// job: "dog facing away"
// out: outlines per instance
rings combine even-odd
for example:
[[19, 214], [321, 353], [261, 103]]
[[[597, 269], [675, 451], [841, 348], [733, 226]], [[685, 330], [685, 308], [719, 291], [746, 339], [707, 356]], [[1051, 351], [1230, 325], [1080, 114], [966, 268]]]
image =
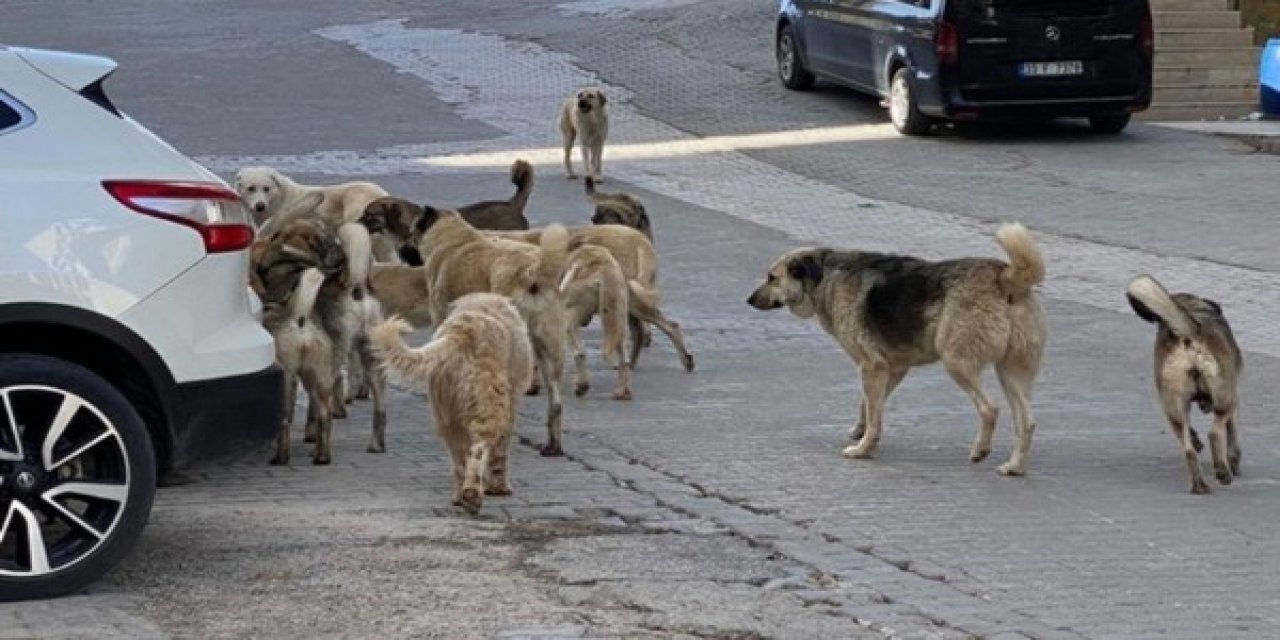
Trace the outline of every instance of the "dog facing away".
[[473, 293], [452, 302], [448, 316], [437, 326], [432, 342], [412, 350], [405, 345], [400, 335], [411, 330], [408, 322], [394, 317], [373, 332], [373, 341], [387, 369], [429, 392], [436, 427], [452, 458], [455, 483], [454, 503], [473, 515], [481, 508], [484, 495], [510, 495], [507, 465], [519, 398], [529, 383], [533, 355], [524, 320], [508, 298], [491, 293]]
[[315, 303], [326, 276], [318, 269], [313, 267], [302, 271], [292, 292], [283, 300], [265, 302], [263, 309], [263, 325], [274, 338], [277, 360], [284, 372], [284, 413], [277, 437], [277, 450], [270, 464], [279, 465], [287, 464], [289, 459], [290, 439], [298, 382], [302, 384], [318, 415], [318, 432], [327, 436], [317, 442], [313, 457], [314, 464], [326, 464], [329, 456], [327, 438], [334, 399], [332, 381], [335, 350], [330, 334], [323, 328], [315, 312]]
[[415, 328], [430, 326], [429, 301], [425, 268], [401, 264], [374, 263], [370, 273], [370, 288], [372, 293], [378, 300], [386, 317], [399, 316]]
[[600, 88], [589, 87], [580, 90], [562, 103], [558, 119], [558, 126], [562, 135], [566, 175], [567, 179], [577, 179], [571, 159], [573, 145], [576, 139], [580, 141], [585, 174], [591, 177], [598, 183], [603, 181], [602, 162], [602, 154], [609, 127], [606, 96]]
[[997, 469], [1001, 475], [1024, 475], [1034, 428], [1030, 400], [1047, 333], [1043, 313], [1031, 289], [1045, 278], [1045, 265], [1037, 244], [1022, 224], [1012, 223], [1000, 226], [995, 238], [1010, 260], [967, 258], [934, 262], [908, 256], [817, 248], [797, 249], [784, 254], [768, 269], [766, 281], [751, 294], [747, 303], [761, 311], [788, 307], [798, 318], [816, 317], [860, 368], [863, 392], [859, 423], [852, 436], [859, 441], [842, 452], [847, 458], [871, 458], [880, 438], [883, 404], [911, 368], [941, 361], [953, 380], [970, 396], [980, 417], [979, 433], [970, 453], [971, 462], [980, 462], [990, 454], [998, 411], [981, 387], [981, 373], [992, 363], [1013, 411], [1018, 440], [1010, 459]]
[[570, 253], [568, 266], [560, 285], [567, 312], [566, 325], [568, 342], [574, 354], [575, 372], [575, 395], [580, 397], [586, 394], [590, 387], [585, 351], [580, 340], [579, 331], [595, 315], [600, 315], [603, 332], [602, 356], [618, 370], [618, 382], [612, 396], [615, 400], [629, 400], [633, 398], [630, 363], [626, 357], [624, 346], [627, 329], [630, 290], [621, 268], [607, 249], [593, 245], [582, 245]]
[[589, 176], [584, 179], [585, 194], [595, 203], [595, 209], [591, 218], [591, 223], [597, 225], [614, 224], [630, 227], [644, 234], [650, 242], [654, 242], [652, 226], [643, 203], [636, 197], [626, 193], [618, 192], [607, 193], [596, 191], [595, 180]]
[[1203, 445], [1190, 423], [1190, 406], [1194, 403], [1205, 413], [1212, 413], [1214, 418], [1209, 437], [1216, 479], [1227, 486], [1239, 472], [1242, 454], [1236, 429], [1237, 383], [1243, 369], [1243, 358], [1221, 308], [1216, 302], [1187, 293], [1169, 294], [1161, 284], [1150, 276], [1142, 275], [1132, 279], [1127, 288], [1127, 297], [1135, 313], [1146, 321], [1158, 324], [1154, 360], [1155, 379], [1161, 406], [1173, 432], [1182, 447], [1191, 482], [1191, 494], [1206, 494], [1211, 491], [1201, 475], [1198, 457]]

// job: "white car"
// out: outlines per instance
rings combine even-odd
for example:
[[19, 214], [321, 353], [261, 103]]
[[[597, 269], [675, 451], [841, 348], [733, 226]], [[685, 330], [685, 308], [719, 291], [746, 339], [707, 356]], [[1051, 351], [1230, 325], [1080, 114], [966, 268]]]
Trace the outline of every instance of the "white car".
[[258, 320], [259, 307], [248, 288], [248, 251], [254, 231], [235, 191], [115, 108], [101, 86], [117, 64], [103, 57], [0, 46], [0, 600], [52, 597], [80, 589], [114, 566], [133, 546], [147, 519], [159, 477], [188, 463], [242, 453], [274, 437], [281, 416], [282, 376], [275, 362], [273, 341]]

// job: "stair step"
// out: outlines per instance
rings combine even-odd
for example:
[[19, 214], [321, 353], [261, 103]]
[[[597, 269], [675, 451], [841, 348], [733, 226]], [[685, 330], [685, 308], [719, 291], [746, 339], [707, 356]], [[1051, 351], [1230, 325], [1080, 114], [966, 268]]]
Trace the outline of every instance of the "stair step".
[[1232, 29], [1202, 29], [1158, 30], [1155, 35], [1155, 40], [1157, 51], [1163, 48], [1229, 47], [1237, 46], [1242, 47], [1250, 47], [1253, 43], [1253, 34], [1251, 28], [1236, 28]]
[[1209, 11], [1234, 9], [1234, 0], [1151, 0], [1150, 5], [1153, 12], [1176, 11]]
[[1237, 29], [1242, 27], [1242, 21], [1239, 12], [1227, 10], [1217, 11], [1163, 11], [1153, 13], [1154, 26], [1157, 32], [1168, 29], [1195, 29], [1199, 28], [1214, 29]]
[[1260, 93], [1257, 85], [1242, 84], [1238, 85], [1192, 85], [1178, 85], [1154, 86], [1153, 91], [1153, 102], [1162, 104], [1175, 103], [1208, 103], [1250, 101], [1256, 101]]
[[1259, 79], [1257, 66], [1219, 67], [1170, 67], [1158, 66], [1154, 69], [1153, 78], [1153, 83], [1158, 86], [1173, 85], [1195, 85], [1202, 84], [1225, 85], [1257, 85]]
[[1203, 120], [1236, 119], [1257, 111], [1258, 107], [1256, 101], [1246, 102], [1202, 103], [1154, 103], [1147, 110], [1134, 115], [1137, 119], [1147, 121], [1188, 121]]
[[1159, 67], [1196, 67], [1205, 68], [1251, 66], [1258, 66], [1261, 58], [1261, 50], [1253, 47], [1215, 48], [1163, 48], [1157, 47], [1154, 64]]

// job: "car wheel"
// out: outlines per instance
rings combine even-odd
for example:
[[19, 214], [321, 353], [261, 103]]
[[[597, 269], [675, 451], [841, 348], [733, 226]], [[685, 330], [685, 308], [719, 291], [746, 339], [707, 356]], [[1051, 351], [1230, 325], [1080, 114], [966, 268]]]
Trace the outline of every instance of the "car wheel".
[[907, 135], [922, 135], [928, 133], [933, 123], [932, 119], [921, 112], [918, 107], [918, 103], [914, 94], [910, 70], [903, 66], [894, 72], [891, 81], [888, 105], [890, 118], [893, 125], [898, 132]]
[[791, 25], [783, 25], [777, 40], [777, 60], [779, 76], [784, 86], [793, 90], [807, 90], [813, 88], [815, 84], [815, 76], [805, 68], [800, 56], [798, 43]]
[[101, 576], [123, 558], [138, 538], [150, 511], [156, 484], [156, 463], [149, 434], [137, 411], [119, 391], [96, 374], [76, 364], [49, 357], [24, 354], [4, 354], [0, 356], [0, 601], [53, 597], [78, 590]]
[[1116, 134], [1122, 132], [1129, 124], [1131, 117], [1130, 113], [1121, 115], [1101, 116], [1093, 116], [1089, 118], [1090, 128], [1097, 133], [1112, 134]]

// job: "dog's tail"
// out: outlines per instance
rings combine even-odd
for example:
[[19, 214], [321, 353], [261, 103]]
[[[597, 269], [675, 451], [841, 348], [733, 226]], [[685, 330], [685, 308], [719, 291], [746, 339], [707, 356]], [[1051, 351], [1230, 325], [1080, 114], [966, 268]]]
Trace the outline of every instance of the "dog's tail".
[[311, 314], [318, 296], [319, 291], [325, 280], [325, 275], [317, 268], [308, 268], [301, 275], [289, 307], [290, 320], [296, 323], [300, 327], [304, 325], [307, 317]]
[[413, 330], [411, 324], [399, 316], [394, 316], [375, 328], [371, 333], [370, 342], [383, 368], [397, 377], [422, 385], [429, 380], [440, 363], [447, 348], [448, 336], [440, 337], [418, 348], [409, 348], [400, 336]]
[[534, 179], [533, 166], [525, 160], [516, 160], [511, 167], [511, 181], [517, 190], [509, 202], [516, 211], [523, 213], [532, 191]]
[[1138, 316], [1149, 322], [1157, 323], [1167, 327], [1177, 337], [1186, 339], [1194, 337], [1199, 326], [1195, 319], [1173, 300], [1165, 288], [1151, 276], [1141, 275], [1131, 280], [1126, 291], [1130, 305]]
[[1046, 273], [1044, 260], [1039, 248], [1028, 230], [1020, 223], [1005, 223], [997, 230], [996, 241], [1007, 254], [1010, 262], [1001, 275], [1001, 279], [1008, 294], [1020, 297], [1029, 295], [1033, 286], [1043, 281]]
[[570, 236], [568, 230], [562, 224], [552, 224], [544, 229], [541, 236], [540, 249], [540, 256], [535, 266], [529, 293], [535, 295], [542, 291], [557, 291], [569, 260], [569, 252]]
[[573, 252], [570, 264], [561, 283], [560, 289], [563, 293], [576, 286], [596, 285], [598, 298], [597, 307], [603, 330], [602, 352], [609, 363], [615, 365], [624, 363], [624, 348], [629, 310], [629, 286], [620, 266], [608, 250], [595, 245], [584, 245]]
[[338, 230], [338, 235], [347, 256], [348, 280], [352, 290], [352, 295], [355, 300], [359, 301], [363, 299], [369, 287], [369, 282], [373, 261], [372, 239], [366, 227], [358, 222], [351, 222], [341, 225]]

